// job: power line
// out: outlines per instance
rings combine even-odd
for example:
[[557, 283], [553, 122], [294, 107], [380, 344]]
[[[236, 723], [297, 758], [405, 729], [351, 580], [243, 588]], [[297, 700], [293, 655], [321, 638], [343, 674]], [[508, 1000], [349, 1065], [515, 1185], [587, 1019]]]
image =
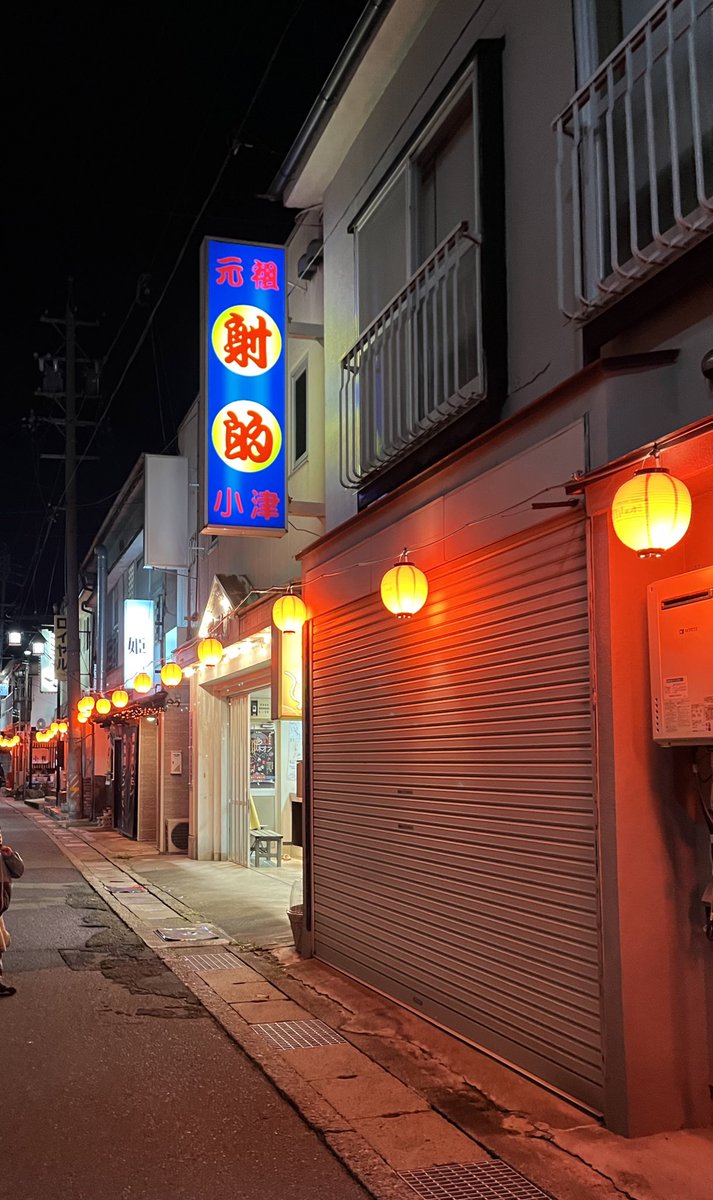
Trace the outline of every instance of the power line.
[[[75, 471], [83, 462], [95, 440], [128, 373], [145, 341], [158, 311], [179, 268], [192, 237], [219, 185], [230, 160], [235, 157], [243, 145], [241, 140], [242, 134], [255, 106], [265, 87], [274, 63], [294, 22], [304, 6], [306, 0], [298, 0], [290, 18], [284, 26], [280, 37], [275, 44], [256, 88], [234, 136], [230, 148], [221, 164], [211, 187], [195, 217], [181, 246], [173, 266], [155, 304], [150, 312], [143, 329], [129, 358], [82, 453], [79, 457]], [[116, 337], [111, 348], [116, 344]]]

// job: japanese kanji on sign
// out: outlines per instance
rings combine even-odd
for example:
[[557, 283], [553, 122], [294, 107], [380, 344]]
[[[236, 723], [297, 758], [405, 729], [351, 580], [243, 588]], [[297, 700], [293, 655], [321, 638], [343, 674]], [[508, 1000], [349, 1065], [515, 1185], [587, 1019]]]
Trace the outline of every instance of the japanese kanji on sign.
[[285, 254], [283, 247], [208, 240], [203, 241], [202, 330], [202, 367], [203, 465], [203, 533], [283, 535], [287, 529], [285, 437], [284, 433], [286, 386], [286, 299]]

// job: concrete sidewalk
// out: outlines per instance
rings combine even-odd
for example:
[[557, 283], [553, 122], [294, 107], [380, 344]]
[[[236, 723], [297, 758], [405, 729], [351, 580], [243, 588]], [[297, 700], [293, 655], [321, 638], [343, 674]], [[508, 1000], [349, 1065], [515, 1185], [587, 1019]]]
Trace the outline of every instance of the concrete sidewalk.
[[[81, 828], [63, 829], [48, 817], [24, 810], [29, 819], [38, 822], [133, 930], [156, 951], [335, 1150], [356, 1176], [378, 1197], [446, 1196], [570, 1200], [622, 1200], [710, 1200], [713, 1195], [713, 1128], [625, 1140], [604, 1130], [595, 1118], [382, 997], [315, 960], [302, 960], [294, 952], [284, 914], [289, 897], [287, 877], [271, 878], [266, 900], [256, 902], [249, 889], [266, 885], [260, 873], [222, 864], [177, 864], [109, 832]], [[154, 929], [204, 921], [215, 926], [219, 937], [207, 945], [232, 955], [217, 967], [209, 956], [199, 963], [197, 947], [168, 948]], [[108, 891], [121, 881], [147, 888], [144, 893]], [[238, 910], [237, 929], [225, 929], [225, 914]], [[252, 903], [258, 925], [251, 933], [248, 922]], [[155, 883], [161, 876], [171, 891]]]

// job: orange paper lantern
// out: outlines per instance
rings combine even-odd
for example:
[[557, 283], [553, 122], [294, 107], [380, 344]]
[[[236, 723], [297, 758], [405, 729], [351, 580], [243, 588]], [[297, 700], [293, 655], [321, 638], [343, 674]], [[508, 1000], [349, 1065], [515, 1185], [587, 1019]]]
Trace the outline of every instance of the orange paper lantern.
[[161, 681], [165, 687], [170, 688], [176, 687], [181, 683], [183, 676], [183, 672], [180, 666], [174, 662], [169, 662], [162, 667], [160, 675]]
[[408, 561], [405, 551], [401, 559], [383, 576], [380, 587], [382, 602], [389, 611], [402, 618], [409, 618], [420, 610], [425, 603], [428, 595], [428, 583], [425, 574], [417, 567]]
[[305, 604], [299, 596], [288, 593], [277, 599], [272, 607], [272, 619], [277, 628], [285, 633], [296, 633], [300, 631], [307, 617], [307, 610]]
[[111, 701], [115, 708], [122, 709], [128, 705], [129, 699], [128, 693], [123, 689], [117, 689], [112, 694]]
[[96, 712], [101, 715], [107, 715], [111, 710], [111, 703], [109, 699], [105, 697], [100, 697], [96, 703]]
[[145, 672], [139, 672], [134, 679], [134, 690], [139, 693], [145, 693], [149, 692], [152, 686], [152, 681], [150, 676]]
[[198, 656], [201, 663], [208, 666], [216, 666], [220, 661], [223, 654], [223, 647], [219, 640], [215, 638], [205, 638], [198, 644]]
[[640, 470], [619, 488], [612, 503], [612, 520], [616, 535], [623, 544], [636, 552], [641, 558], [658, 557], [680, 541], [688, 529], [691, 516], [691, 498], [687, 487], [666, 469], [659, 466]]

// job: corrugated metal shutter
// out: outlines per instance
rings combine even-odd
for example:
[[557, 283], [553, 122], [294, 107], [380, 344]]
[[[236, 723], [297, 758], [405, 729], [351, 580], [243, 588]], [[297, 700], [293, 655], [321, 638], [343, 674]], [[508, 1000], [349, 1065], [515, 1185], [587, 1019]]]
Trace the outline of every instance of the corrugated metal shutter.
[[314, 897], [315, 954], [422, 1012], [426, 1016], [593, 1107], [601, 1108], [602, 1084], [597, 865], [585, 538], [583, 522], [553, 524], [533, 537], [451, 563], [431, 574], [428, 608], [412, 621], [395, 620], [375, 597], [314, 621], [312, 657]]

